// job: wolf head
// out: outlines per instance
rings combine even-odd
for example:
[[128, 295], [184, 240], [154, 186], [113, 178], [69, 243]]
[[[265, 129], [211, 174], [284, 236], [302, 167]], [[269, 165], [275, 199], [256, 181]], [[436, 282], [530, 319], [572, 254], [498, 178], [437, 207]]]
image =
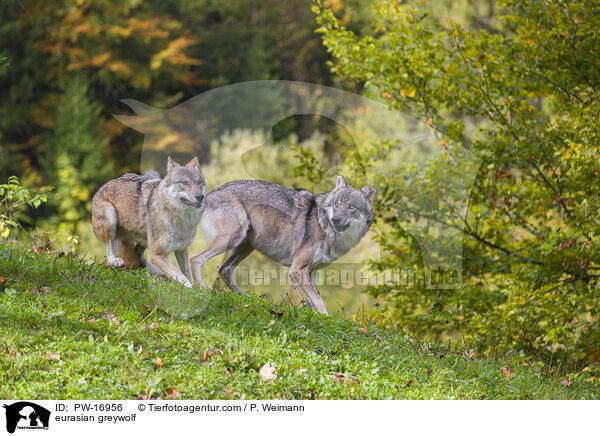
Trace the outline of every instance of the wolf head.
[[371, 186], [366, 186], [358, 190], [348, 186], [346, 182], [342, 176], [337, 176], [336, 185], [335, 189], [328, 193], [323, 205], [324, 210], [331, 225], [335, 232], [340, 233], [355, 229], [359, 231], [369, 227], [372, 222], [372, 202], [375, 191]]
[[180, 209], [193, 208], [199, 208], [203, 205], [206, 194], [206, 184], [200, 170], [198, 158], [194, 157], [191, 161], [184, 166], [180, 165], [172, 160], [169, 155], [167, 167], [167, 174], [164, 180], [166, 197], [173, 207]]

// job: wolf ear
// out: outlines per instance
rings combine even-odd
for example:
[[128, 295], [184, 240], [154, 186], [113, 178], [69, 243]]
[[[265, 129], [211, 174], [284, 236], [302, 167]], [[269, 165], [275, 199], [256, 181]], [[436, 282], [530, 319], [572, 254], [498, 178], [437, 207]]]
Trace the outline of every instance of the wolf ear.
[[186, 164], [186, 167], [197, 168], [201, 167], [200, 166], [199, 161], [196, 155], [191, 161]]
[[360, 190], [366, 197], [369, 202], [372, 202], [375, 191], [374, 188], [368, 185], [360, 189]]
[[168, 157], [167, 172], [171, 172], [173, 168], [179, 167], [182, 166], [172, 160], [170, 156]]
[[336, 185], [335, 190], [337, 190], [348, 187], [347, 186], [347, 184], [343, 176], [338, 175], [336, 179]]

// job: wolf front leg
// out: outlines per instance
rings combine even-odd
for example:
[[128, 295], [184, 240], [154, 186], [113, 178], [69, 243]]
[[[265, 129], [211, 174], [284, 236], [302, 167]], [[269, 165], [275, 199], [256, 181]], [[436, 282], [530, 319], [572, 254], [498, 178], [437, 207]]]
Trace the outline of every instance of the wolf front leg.
[[148, 257], [148, 261], [154, 266], [164, 273], [188, 287], [192, 287], [190, 280], [186, 276], [170, 263], [164, 254], [160, 253], [155, 253], [150, 248], [150, 252]]
[[174, 251], [175, 256], [178, 264], [182, 272], [191, 283], [192, 278], [190, 273], [188, 249], [186, 247], [185, 249], [179, 250]]
[[326, 307], [324, 303], [311, 280], [310, 268], [309, 268], [308, 263], [302, 262], [297, 262], [294, 260], [288, 273], [291, 279], [307, 301], [307, 304], [318, 312], [324, 314], [328, 314]]

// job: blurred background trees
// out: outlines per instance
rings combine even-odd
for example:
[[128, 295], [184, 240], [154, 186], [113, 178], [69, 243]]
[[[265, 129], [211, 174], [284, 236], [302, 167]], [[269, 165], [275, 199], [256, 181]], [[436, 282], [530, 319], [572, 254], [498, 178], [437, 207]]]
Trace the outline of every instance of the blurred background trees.
[[[87, 247], [97, 245], [89, 227], [90, 199], [97, 188], [108, 179], [126, 171], [138, 171], [143, 135], [123, 125], [112, 117], [113, 113], [130, 114], [130, 109], [118, 101], [124, 98], [134, 99], [159, 108], [168, 108], [215, 87], [247, 80], [272, 79], [301, 80], [330, 85], [336, 80], [326, 65], [326, 50], [315, 32], [316, 22], [308, 0], [295, 0], [291, 2], [242, 0], [183, 0], [175, 2], [128, 0], [59, 0], [55, 2], [36, 0], [7, 0], [0, 2], [0, 58], [7, 57], [10, 67], [0, 70], [0, 88], [4, 91], [0, 106], [0, 181], [17, 174], [24, 184], [50, 184], [57, 187], [47, 206], [37, 211], [33, 222], [42, 232], [58, 230], [63, 239], [77, 235]], [[328, 124], [313, 117], [298, 117], [281, 123], [274, 135], [278, 141], [296, 132], [305, 140], [321, 127], [327, 130]], [[353, 17], [352, 28], [359, 32], [367, 23], [368, 4], [359, 0], [331, 3], [348, 20]], [[209, 149], [201, 151], [204, 156], [210, 156]]]

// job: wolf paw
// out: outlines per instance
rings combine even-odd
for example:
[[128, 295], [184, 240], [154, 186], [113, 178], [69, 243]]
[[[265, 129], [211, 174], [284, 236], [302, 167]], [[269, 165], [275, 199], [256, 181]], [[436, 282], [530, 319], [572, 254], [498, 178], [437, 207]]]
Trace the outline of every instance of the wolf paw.
[[125, 263], [123, 259], [116, 257], [108, 257], [107, 259], [107, 263], [109, 266], [113, 266], [119, 268], [120, 268], [125, 266]]

